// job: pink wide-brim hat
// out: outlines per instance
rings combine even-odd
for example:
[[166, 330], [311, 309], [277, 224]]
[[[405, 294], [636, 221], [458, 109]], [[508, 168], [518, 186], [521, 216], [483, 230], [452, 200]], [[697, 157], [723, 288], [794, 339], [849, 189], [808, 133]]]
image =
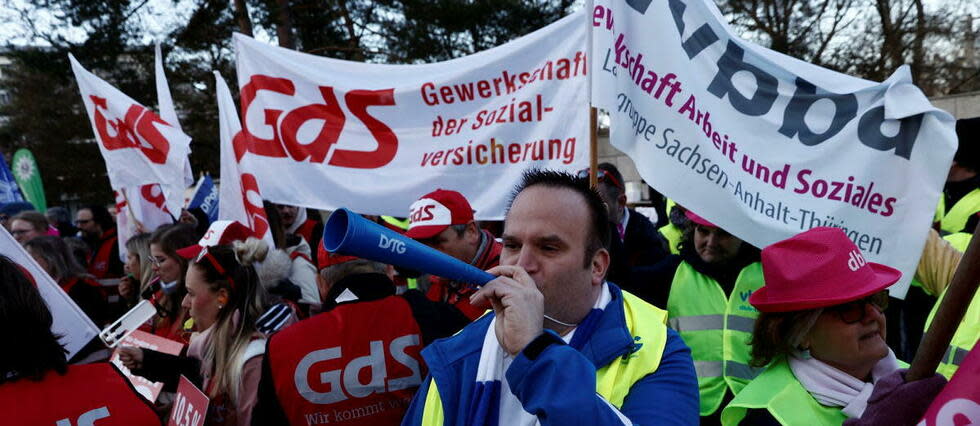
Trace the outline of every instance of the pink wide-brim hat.
[[839, 228], [817, 227], [765, 247], [761, 254], [765, 285], [751, 294], [749, 302], [761, 312], [787, 312], [829, 307], [860, 299], [880, 291], [894, 284], [903, 275], [897, 270], [885, 265], [866, 261], [857, 246]]

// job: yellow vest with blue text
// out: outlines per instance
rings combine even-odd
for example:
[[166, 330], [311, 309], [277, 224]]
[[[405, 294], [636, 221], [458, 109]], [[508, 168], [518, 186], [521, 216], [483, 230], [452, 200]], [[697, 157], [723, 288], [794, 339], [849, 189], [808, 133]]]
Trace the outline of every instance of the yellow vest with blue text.
[[726, 297], [722, 288], [715, 280], [698, 272], [686, 262], [681, 262], [673, 278], [667, 304], [668, 324], [677, 331], [691, 349], [699, 384], [700, 398], [700, 416], [707, 416], [718, 410], [728, 388], [736, 394], [750, 381], [761, 373], [763, 369], [750, 367], [750, 340], [758, 311], [748, 303], [748, 299], [752, 292], [764, 285], [761, 263], [757, 262], [747, 266], [740, 272], [730, 296]]
[[935, 221], [940, 222], [940, 229], [946, 233], [957, 233], [962, 232], [970, 217], [980, 211], [980, 187], [970, 192], [953, 205], [947, 213], [945, 209], [945, 197], [940, 196], [935, 218]]
[[[642, 349], [630, 355], [628, 359], [618, 358], [596, 371], [596, 392], [617, 409], [621, 409], [626, 397], [634, 383], [657, 370], [662, 357], [667, 338], [667, 331], [666, 327], [667, 313], [624, 291], [622, 291], [626, 326], [631, 335], [644, 342]], [[431, 380], [425, 400], [423, 416], [421, 425], [444, 425], [443, 405], [435, 380]]]
[[766, 409], [781, 425], [840, 425], [848, 418], [841, 411], [841, 407], [827, 407], [818, 403], [794, 376], [787, 361], [783, 358], [774, 362], [756, 379], [736, 396], [722, 412], [721, 421], [724, 426], [736, 426], [745, 418], [748, 409]]
[[[955, 373], [969, 352], [980, 338], [980, 292], [977, 292], [974, 297], [958, 327], [936, 371], [949, 379]], [[928, 329], [946, 293], [944, 290], [935, 304], [926, 321], [925, 329]]]

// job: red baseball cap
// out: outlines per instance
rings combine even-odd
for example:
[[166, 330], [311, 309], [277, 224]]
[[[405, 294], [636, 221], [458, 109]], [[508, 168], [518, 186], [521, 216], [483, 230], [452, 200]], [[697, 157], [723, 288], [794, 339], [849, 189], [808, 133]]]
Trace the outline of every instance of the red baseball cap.
[[717, 228], [718, 226], [691, 211], [692, 210], [686, 210], [685, 215], [689, 220], [696, 224], [709, 227], [713, 227]]
[[410, 222], [408, 230], [405, 235], [414, 239], [424, 239], [434, 237], [451, 225], [466, 224], [472, 222], [474, 218], [472, 208], [464, 196], [458, 192], [449, 190], [439, 189], [425, 195], [411, 205], [409, 218]]
[[220, 220], [212, 223], [202, 238], [197, 244], [185, 247], [177, 250], [177, 254], [186, 259], [195, 259], [205, 247], [209, 247], [230, 244], [235, 241], [243, 241], [255, 234], [249, 228], [236, 221]]
[[765, 285], [751, 294], [749, 302], [761, 312], [786, 312], [829, 307], [860, 299], [878, 292], [895, 283], [903, 275], [898, 270], [881, 264], [866, 261], [858, 248], [841, 229], [828, 227], [816, 227], [785, 240], [769, 245], [762, 250], [761, 257]]
[[359, 259], [358, 257], [354, 256], [343, 255], [332, 253], [326, 250], [322, 242], [318, 246], [317, 255], [318, 267], [320, 271], [327, 267], [332, 266]]

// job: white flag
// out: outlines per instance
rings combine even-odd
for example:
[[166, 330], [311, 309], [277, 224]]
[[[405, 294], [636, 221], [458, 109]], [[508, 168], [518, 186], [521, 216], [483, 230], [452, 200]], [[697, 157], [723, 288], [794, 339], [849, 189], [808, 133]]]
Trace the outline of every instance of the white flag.
[[148, 109], [106, 82], [83, 68], [73, 56], [68, 55], [101, 152], [105, 160], [111, 187], [116, 190], [129, 187], [138, 187], [149, 184], [159, 184], [164, 186], [167, 210], [180, 213], [183, 198], [184, 166], [189, 148], [190, 138]]
[[817, 226], [840, 227], [870, 260], [902, 270], [903, 278], [890, 290], [895, 297], [903, 297], [915, 270], [956, 145], [952, 116], [932, 106], [913, 82], [907, 67], [901, 67], [883, 83], [873, 82], [838, 73], [755, 45], [734, 35], [712, 0], [595, 0], [589, 15], [593, 31], [592, 102], [610, 113], [610, 142], [633, 159], [641, 176], [662, 194], [759, 248]]
[[[160, 43], [155, 44], [155, 77], [158, 105], [162, 119], [173, 126], [177, 129], [182, 131], [169, 88], [163, 65], [163, 57], [161, 52]], [[194, 178], [188, 156], [186, 156], [184, 164], [184, 188], [194, 185]], [[188, 155], [190, 154], [190, 149], [188, 149]]]
[[[51, 312], [53, 319], [51, 330], [55, 334], [66, 351], [69, 359], [77, 353], [90, 341], [99, 334], [99, 330], [91, 320], [61, 288], [37, 263], [11, 235], [4, 228], [0, 227], [0, 252], [25, 269], [32, 279]], [[7, 325], [17, 327], [16, 323]], [[4, 350], [14, 350], [9, 347]]]
[[270, 247], [274, 247], [270, 230], [257, 180], [254, 175], [243, 170], [240, 157], [236, 152], [234, 140], [241, 130], [241, 126], [234, 102], [226, 83], [219, 73], [215, 71], [220, 137], [220, 167], [219, 220], [230, 220], [237, 221], [247, 226], [268, 243]]

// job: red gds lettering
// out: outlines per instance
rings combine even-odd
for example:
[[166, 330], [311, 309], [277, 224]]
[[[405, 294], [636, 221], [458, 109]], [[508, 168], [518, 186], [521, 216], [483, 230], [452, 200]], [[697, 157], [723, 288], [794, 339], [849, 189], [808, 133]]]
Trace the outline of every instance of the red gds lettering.
[[[381, 167], [389, 163], [397, 152], [398, 140], [392, 129], [369, 114], [367, 108], [373, 106], [394, 106], [393, 89], [373, 90], [351, 90], [344, 95], [344, 101], [349, 111], [365, 125], [377, 143], [375, 151], [360, 151], [341, 149], [330, 149], [337, 142], [346, 122], [346, 118], [332, 86], [319, 86], [319, 94], [322, 101], [298, 107], [288, 112], [279, 109], [267, 108], [262, 111], [263, 123], [272, 130], [272, 137], [268, 139], [259, 138], [249, 126], [248, 113], [259, 91], [267, 91], [294, 97], [296, 90], [291, 80], [263, 75], [253, 75], [249, 81], [241, 90], [242, 115], [243, 119], [241, 137], [235, 137], [235, 149], [238, 160], [246, 151], [257, 155], [283, 158], [288, 156], [299, 163], [305, 161], [349, 168], [372, 169]], [[297, 136], [301, 127], [312, 121], [321, 121], [319, 132], [309, 143], [303, 143]]]
[[419, 222], [426, 221], [430, 220], [434, 218], [432, 211], [436, 206], [434, 205], [427, 205], [415, 209], [410, 212], [410, 220], [413, 222]]
[[169, 213], [165, 205], [165, 197], [159, 184], [152, 184], [148, 185], [145, 185], [140, 188], [141, 194], [143, 198], [161, 210]]
[[263, 205], [257, 181], [254, 175], [249, 173], [243, 173], [241, 176], [241, 185], [244, 208], [246, 214], [248, 218], [250, 227], [256, 236], [264, 236], [269, 229], [269, 225]]
[[[408, 347], [420, 345], [419, 334], [411, 334], [399, 337], [391, 341], [388, 350], [392, 359], [408, 369], [411, 373], [406, 377], [388, 378], [385, 349], [383, 340], [370, 341], [370, 354], [352, 359], [343, 368], [321, 372], [313, 375], [315, 382], [311, 383], [311, 370], [315, 364], [342, 358], [342, 350], [340, 346], [313, 351], [304, 356], [297, 365], [294, 376], [294, 383], [301, 396], [311, 403], [325, 405], [339, 402], [351, 398], [363, 398], [375, 393], [391, 392], [421, 385], [421, 371], [419, 362], [405, 351]], [[328, 391], [319, 391], [313, 388], [324, 389], [324, 385], [329, 385]], [[361, 382], [360, 377], [370, 377], [367, 383]], [[368, 375], [361, 374], [364, 369], [368, 369]]]
[[96, 130], [105, 149], [112, 150], [131, 148], [139, 149], [152, 163], [162, 164], [166, 163], [170, 145], [168, 141], [156, 127], [156, 123], [167, 125], [157, 114], [137, 104], [130, 105], [123, 120], [118, 118], [110, 119], [103, 113], [109, 111], [106, 99], [93, 95], [89, 95], [94, 105], [94, 118]]

